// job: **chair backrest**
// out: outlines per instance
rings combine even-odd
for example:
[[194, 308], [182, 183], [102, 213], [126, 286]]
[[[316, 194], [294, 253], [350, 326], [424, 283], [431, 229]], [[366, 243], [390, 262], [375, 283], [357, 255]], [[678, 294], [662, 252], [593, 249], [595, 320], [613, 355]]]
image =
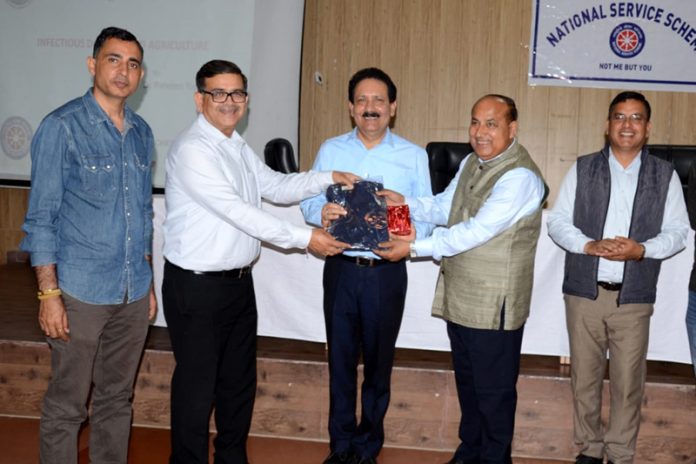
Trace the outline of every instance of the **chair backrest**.
[[682, 145], [646, 145], [651, 154], [663, 159], [672, 163], [680, 179], [685, 197], [685, 199], [687, 194], [689, 171], [693, 162], [696, 161], [696, 146]]
[[434, 194], [440, 193], [447, 187], [458, 171], [461, 162], [472, 150], [470, 143], [452, 142], [429, 142], [426, 147], [426, 151], [428, 156], [432, 190]]
[[294, 156], [294, 152], [291, 144], [287, 139], [281, 138], [274, 138], [265, 145], [264, 152], [264, 156], [266, 164], [273, 169], [279, 172], [286, 173], [293, 173], [298, 171], [297, 163]]

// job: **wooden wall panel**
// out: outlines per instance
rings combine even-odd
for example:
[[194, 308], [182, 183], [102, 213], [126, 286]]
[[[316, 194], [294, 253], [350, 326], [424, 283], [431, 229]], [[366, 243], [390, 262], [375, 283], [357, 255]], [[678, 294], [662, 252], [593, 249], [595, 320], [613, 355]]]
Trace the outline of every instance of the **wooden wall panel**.
[[28, 204], [28, 189], [14, 188], [6, 188], [0, 187], [0, 264], [6, 264], [7, 252], [19, 249], [19, 244], [24, 235], [21, 229]]
[[[549, 105], [546, 131], [534, 133], [531, 137], [545, 137], [547, 141], [547, 152], [554, 154], [550, 156], [540, 156], [535, 153], [535, 159], [543, 159], [543, 168], [540, 166], [550, 189], [549, 203], [553, 203], [563, 177], [576, 157], [578, 152], [576, 144], [569, 144], [569, 140], [578, 141], [578, 122], [580, 95], [580, 89], [552, 88], [549, 91], [549, 99], [554, 103]], [[524, 136], [520, 134], [520, 141], [526, 140]], [[524, 116], [520, 117], [524, 120]]]
[[[527, 86], [529, 43], [532, 1], [514, 0], [306, 0], [301, 87], [299, 156], [301, 169], [310, 168], [320, 144], [326, 139], [350, 130], [351, 123], [347, 109], [347, 81], [354, 72], [365, 66], [381, 66], [395, 81], [399, 91], [395, 132], [423, 146], [434, 140], [467, 141], [471, 105], [484, 93], [502, 93], [517, 100], [520, 117], [519, 141], [526, 146], [544, 174], [551, 189], [549, 205], [552, 205], [563, 177], [577, 156], [602, 148], [608, 105], [617, 90]], [[645, 92], [654, 109], [650, 143], [696, 144], [696, 94], [649, 91]], [[320, 71], [325, 79], [322, 86], [314, 82], [314, 71]]]
[[[462, 18], [467, 8], [463, 2], [454, 2], [441, 5], [438, 16], [433, 21], [433, 43], [441, 43], [449, 40], [449, 47], [434, 47], [432, 51], [433, 63], [431, 67], [434, 74], [439, 77], [438, 86], [448, 90], [444, 92], [433, 91], [437, 87], [431, 82], [421, 90], [427, 93], [429, 103], [426, 107], [428, 111], [428, 122], [427, 129], [433, 141], [440, 140], [458, 140], [463, 128], [457, 124], [461, 116], [461, 100], [465, 85], [463, 68], [467, 65], [465, 46], [462, 39], [463, 31], [459, 29], [451, 32], [449, 37], [445, 25], [451, 17]], [[462, 59], [452, 62], [448, 62], [450, 54], [463, 57]], [[426, 72], [429, 77], [431, 72]], [[397, 126], [399, 131], [401, 126]]]

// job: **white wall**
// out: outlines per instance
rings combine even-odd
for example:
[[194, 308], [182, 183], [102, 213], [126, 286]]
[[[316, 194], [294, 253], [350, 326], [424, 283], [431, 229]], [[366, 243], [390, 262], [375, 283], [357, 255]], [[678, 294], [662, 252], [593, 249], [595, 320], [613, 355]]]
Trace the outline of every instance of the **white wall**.
[[301, 67], [301, 50], [304, 7], [304, 0], [255, 0], [254, 28], [252, 46], [251, 69], [248, 75], [249, 79], [250, 103], [248, 125], [243, 135], [259, 156], [263, 157], [263, 148], [270, 139], [280, 137], [288, 139], [291, 143], [297, 157], [298, 136], [299, 94]]

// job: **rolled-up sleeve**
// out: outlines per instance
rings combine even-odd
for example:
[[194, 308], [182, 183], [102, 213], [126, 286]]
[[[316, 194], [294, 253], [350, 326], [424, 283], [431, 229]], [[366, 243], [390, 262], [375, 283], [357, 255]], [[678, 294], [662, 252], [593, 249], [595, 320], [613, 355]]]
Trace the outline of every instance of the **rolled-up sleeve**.
[[30, 254], [32, 266], [55, 264], [58, 248], [57, 223], [64, 193], [63, 180], [65, 154], [67, 150], [68, 135], [60, 120], [50, 117], [41, 123], [31, 143], [31, 190], [29, 198], [29, 206], [22, 229], [26, 234], [19, 247]]

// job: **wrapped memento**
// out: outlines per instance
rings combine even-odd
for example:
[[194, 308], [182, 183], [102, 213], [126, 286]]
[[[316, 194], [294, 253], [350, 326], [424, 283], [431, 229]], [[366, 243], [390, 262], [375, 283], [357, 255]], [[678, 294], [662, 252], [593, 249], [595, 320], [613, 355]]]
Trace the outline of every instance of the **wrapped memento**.
[[328, 187], [326, 195], [328, 201], [339, 204], [346, 210], [347, 214], [336, 219], [328, 226], [328, 232], [338, 240], [351, 244], [351, 250], [370, 250], [378, 248], [378, 244], [389, 240], [386, 201], [375, 192], [383, 189], [382, 183], [371, 181], [359, 181], [354, 183], [351, 190], [340, 184], [334, 184]]
[[404, 204], [405, 205], [392, 206], [388, 206], [387, 210], [388, 220], [388, 231], [396, 235], [405, 236], [411, 234], [411, 224], [409, 206]]

